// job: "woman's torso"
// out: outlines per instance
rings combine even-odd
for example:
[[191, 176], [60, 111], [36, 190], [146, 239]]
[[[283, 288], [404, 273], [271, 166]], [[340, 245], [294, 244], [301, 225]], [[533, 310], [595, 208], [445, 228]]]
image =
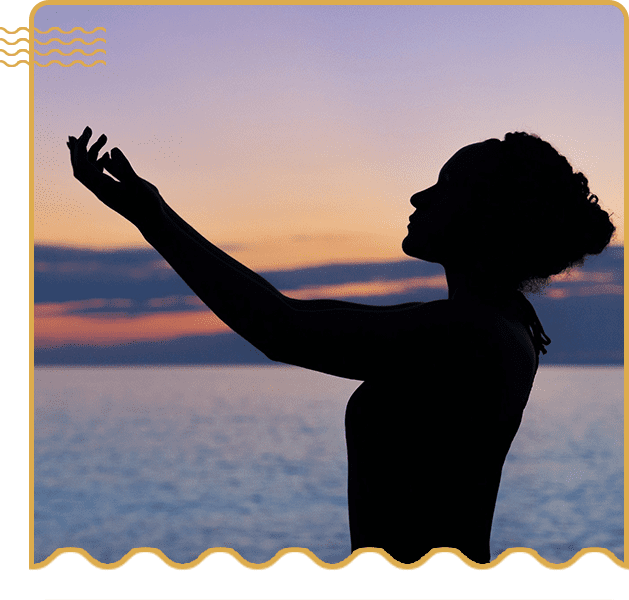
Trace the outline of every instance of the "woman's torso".
[[474, 307], [483, 335], [477, 342], [484, 350], [455, 365], [438, 358], [423, 357], [422, 364], [408, 364], [399, 372], [378, 374], [363, 383], [351, 397], [346, 410], [346, 429], [349, 469], [348, 487], [352, 549], [367, 547], [383, 548], [400, 562], [413, 562], [435, 547], [457, 547], [472, 560], [489, 562], [489, 536], [502, 467], [510, 445], [518, 429], [538, 365], [537, 352], [526, 324], [527, 316], [518, 299], [499, 306], [478, 305]]

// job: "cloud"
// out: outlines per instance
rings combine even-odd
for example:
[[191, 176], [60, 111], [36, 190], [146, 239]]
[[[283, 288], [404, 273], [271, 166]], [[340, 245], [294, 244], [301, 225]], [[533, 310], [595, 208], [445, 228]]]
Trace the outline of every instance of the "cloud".
[[49, 304], [36, 307], [35, 330], [35, 348], [50, 348], [73, 344], [84, 346], [111, 346], [127, 344], [139, 341], [162, 341], [184, 336], [210, 335], [230, 331], [211, 311], [181, 311], [135, 314], [121, 312], [117, 313], [105, 312], [81, 315], [64, 312], [68, 306], [57, 304]]
[[[104, 252], [77, 248], [35, 247], [35, 344], [37, 348], [57, 348], [70, 345], [95, 346], [113, 346], [138, 342], [163, 341], [194, 336], [210, 336], [230, 331], [201, 301], [153, 249], [129, 249]], [[337, 264], [261, 273], [287, 296], [298, 299], [333, 298], [369, 304], [394, 304], [412, 301], [430, 301], [447, 296], [447, 283], [441, 266], [414, 260], [374, 263]], [[596, 302], [599, 297], [623, 297], [623, 248], [608, 251], [580, 268], [557, 277], [542, 300], [552, 304], [580, 298]]]
[[447, 282], [444, 274], [435, 276], [400, 279], [378, 279], [366, 282], [352, 282], [329, 285], [307, 286], [293, 290], [282, 290], [285, 294], [293, 298], [300, 299], [333, 298], [341, 299], [346, 298], [364, 298], [387, 297], [415, 291], [423, 291], [427, 289], [437, 289], [447, 293]]
[[[122, 308], [113, 301], [123, 299], [127, 302], [126, 309], [132, 312], [151, 312], [181, 308], [193, 309], [196, 305], [190, 302], [191, 290], [154, 249], [125, 249], [110, 251], [48, 246], [35, 246], [35, 303], [91, 301], [103, 299], [104, 304], [77, 305], [73, 310], [79, 312]], [[412, 259], [388, 261], [322, 265], [311, 267], [262, 271], [261, 275], [276, 287], [295, 297], [344, 297], [375, 298], [394, 297], [406, 292], [417, 291], [420, 295], [433, 289], [446, 290], [443, 268], [438, 265]], [[624, 247], [610, 247], [600, 256], [588, 258], [584, 266], [555, 277], [551, 288], [564, 290], [562, 295], [622, 293]]]

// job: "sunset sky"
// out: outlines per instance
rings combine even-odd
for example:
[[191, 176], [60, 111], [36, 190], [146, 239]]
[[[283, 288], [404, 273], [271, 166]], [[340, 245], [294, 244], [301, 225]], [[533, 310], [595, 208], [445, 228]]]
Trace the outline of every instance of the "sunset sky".
[[[169, 205], [204, 235], [253, 269], [274, 271], [335, 263], [380, 262], [405, 258], [400, 247], [411, 211], [410, 195], [435, 183], [440, 167], [462, 146], [517, 130], [535, 133], [549, 141], [589, 178], [591, 188], [618, 227], [614, 244], [623, 244], [623, 17], [618, 7], [603, 6], [43, 6], [34, 17], [38, 30], [104, 27], [107, 31], [35, 34], [40, 52], [69, 48], [50, 39], [106, 39], [89, 46], [75, 43], [71, 48], [106, 49], [106, 54], [37, 57], [38, 63], [105, 60], [107, 65], [35, 68], [35, 126], [34, 243], [96, 249], [147, 248], [142, 235], [73, 179], [65, 141], [69, 135], [78, 136], [86, 125], [110, 138], [104, 150], [120, 146], [141, 176], [156, 184]], [[40, 323], [54, 315], [57, 330], [85, 331], [98, 340], [92, 328], [70, 320], [70, 308], [39, 306]], [[174, 315], [161, 315], [183, 336], [198, 325], [186, 308], [179, 330]], [[315, 288], [300, 294], [342, 297], [353, 294], [351, 288]], [[110, 342], [128, 328], [108, 315]], [[437, 275], [424, 284], [445, 288], [445, 281]]]

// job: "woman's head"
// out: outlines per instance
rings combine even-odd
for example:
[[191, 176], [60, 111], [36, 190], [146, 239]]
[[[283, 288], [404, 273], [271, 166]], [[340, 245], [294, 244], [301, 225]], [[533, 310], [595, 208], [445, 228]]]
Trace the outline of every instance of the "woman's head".
[[598, 204], [598, 198], [590, 193], [586, 177], [581, 173], [575, 173], [567, 160], [548, 143], [533, 135], [518, 132], [506, 134], [504, 141], [492, 139], [460, 149], [443, 167], [436, 185], [413, 196], [410, 202], [418, 209], [411, 217], [408, 235], [402, 245], [407, 254], [466, 272], [472, 282], [484, 287], [510, 288], [535, 293], [550, 283], [550, 277], [572, 267], [582, 265], [586, 256], [600, 254], [609, 243], [615, 230], [608, 214]]

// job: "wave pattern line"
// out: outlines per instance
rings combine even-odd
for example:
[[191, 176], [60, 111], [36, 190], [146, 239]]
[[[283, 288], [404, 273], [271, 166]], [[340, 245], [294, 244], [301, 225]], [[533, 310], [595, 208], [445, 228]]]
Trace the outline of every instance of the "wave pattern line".
[[29, 64], [28, 61], [24, 60], [21, 60], [16, 63], [11, 65], [0, 59], [0, 62], [8, 67], [15, 67], [23, 63], [28, 65]]
[[9, 31], [5, 28], [0, 26], [0, 30], [1, 30], [8, 34], [15, 34], [22, 30], [29, 32], [29, 29], [25, 27], [21, 27], [17, 29], [14, 31]]
[[98, 49], [91, 53], [87, 53], [81, 49], [75, 49], [68, 53], [65, 53], [58, 49], [53, 49], [45, 53], [41, 53], [35, 49], [35, 54], [42, 56], [48, 56], [53, 53], [58, 53], [63, 56], [69, 56], [76, 53], [81, 53], [85, 56], [92, 56], [98, 53], [102, 53], [106, 54], [106, 51], [103, 49]]
[[[63, 34], [69, 34], [75, 31], [79, 30], [84, 34], [88, 35], [100, 30], [105, 31], [107, 30], [103, 27], [96, 27], [91, 31], [87, 32], [81, 27], [75, 27], [67, 32], [62, 30], [58, 27], [51, 27], [45, 31], [41, 31], [34, 27], [35, 32], [43, 35], [48, 33], [54, 30], [58, 31]], [[11, 32], [14, 33], [16, 32]]]
[[52, 42], [56, 41], [64, 45], [70, 45], [75, 42], [80, 42], [86, 45], [92, 45], [100, 41], [106, 43], [106, 40], [102, 38], [98, 38], [91, 42], [86, 42], [80, 38], [75, 38], [70, 42], [64, 42], [58, 38], [53, 38], [46, 42], [41, 42], [36, 39], [34, 40], [36, 44], [43, 45], [47, 45]]
[[21, 38], [13, 42], [8, 42], [10, 41], [3, 39], [5, 38], [0, 38], [0, 42], [3, 42], [9, 45], [15, 45], [23, 41], [29, 43], [29, 39], [27, 38]]
[[[70, 67], [75, 64], [79, 63], [85, 67], [92, 67], [99, 63], [105, 65], [107, 64], [102, 60], [98, 60], [91, 64], [87, 65], [81, 60], [76, 60], [69, 64], [64, 64], [57, 60], [52, 60], [44, 65], [41, 64], [35, 61], [35, 65], [42, 67], [46, 67], [54, 63], [58, 64], [63, 67]], [[20, 62], [25, 62], [24, 60]]]
[[29, 52], [28, 49], [21, 49], [14, 53], [10, 53], [5, 50], [1, 48], [0, 47], [0, 52], [2, 52], [8, 56], [15, 56], [20, 53], [23, 52], [27, 53]]

